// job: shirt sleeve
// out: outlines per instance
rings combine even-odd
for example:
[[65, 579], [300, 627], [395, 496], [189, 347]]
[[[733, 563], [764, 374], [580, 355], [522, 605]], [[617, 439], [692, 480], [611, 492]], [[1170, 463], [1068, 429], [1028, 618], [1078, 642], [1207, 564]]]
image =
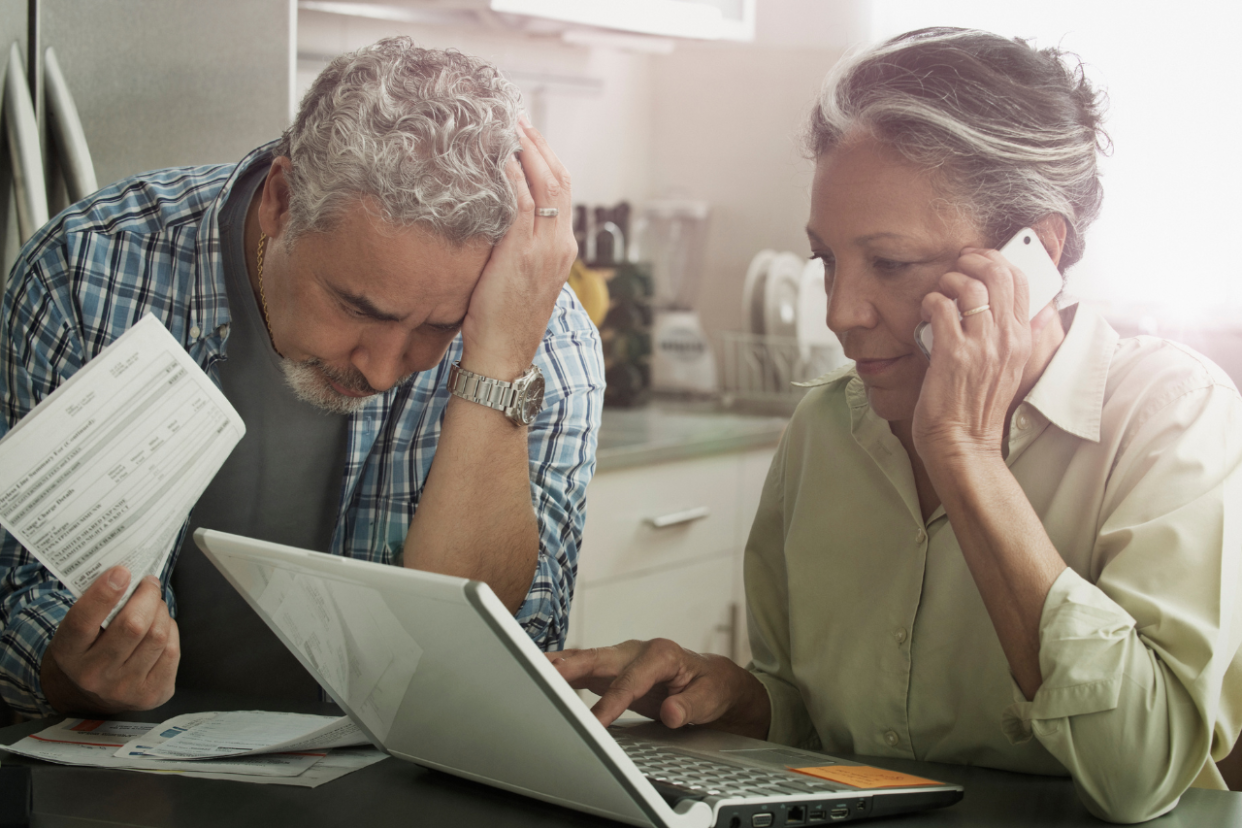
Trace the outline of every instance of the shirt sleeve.
[[1213, 762], [1228, 754], [1242, 726], [1242, 660], [1237, 656], [1242, 635], [1242, 402], [1234, 388], [1218, 383], [1181, 394], [1136, 425], [1111, 474], [1090, 572], [1085, 575], [1066, 569], [1051, 588], [1042, 612], [1040, 662], [1044, 683], [1029, 702], [1015, 686], [1015, 702], [1004, 714], [1005, 733], [1016, 743], [1035, 737], [1069, 770], [1088, 809], [1104, 819], [1125, 823], [1149, 820], [1173, 808], [1186, 788], [1197, 782], [1223, 787]]
[[765, 686], [772, 711], [768, 735], [770, 741], [815, 750], [820, 749], [820, 741], [794, 677], [790, 652], [790, 612], [784, 549], [785, 527], [784, 508], [784, 473], [789, 437], [788, 428], [780, 443], [766, 479], [744, 554], [744, 579], [746, 591], [748, 623], [752, 660], [748, 670]]
[[[66, 309], [69, 298], [49, 289], [43, 264], [17, 260], [0, 316], [0, 398], [3, 415], [0, 419], [0, 438], [83, 363], [81, 347]], [[39, 678], [43, 655], [56, 629], [74, 599], [69, 591], [7, 532], [0, 528], [0, 695], [12, 709], [27, 717], [42, 717], [54, 714], [43, 695]]]
[[539, 531], [539, 551], [532, 584], [516, 618], [530, 636], [544, 651], [558, 650], [564, 647], [586, 512], [586, 488], [593, 475], [605, 384], [602, 354], [598, 331], [568, 288], [564, 288], [536, 361], [545, 377], [544, 408], [529, 429], [528, 441], [532, 498]]

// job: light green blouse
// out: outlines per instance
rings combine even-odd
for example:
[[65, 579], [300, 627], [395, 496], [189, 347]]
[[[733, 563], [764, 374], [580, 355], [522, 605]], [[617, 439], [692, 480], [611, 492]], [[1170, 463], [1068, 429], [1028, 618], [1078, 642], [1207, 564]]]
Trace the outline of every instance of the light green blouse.
[[1228, 754], [1242, 723], [1242, 397], [1220, 368], [1184, 346], [1149, 337], [1122, 340], [1094, 310], [1078, 308], [1059, 351], [1011, 421], [1007, 463], [1069, 567], [1052, 586], [1042, 613], [1040, 658], [1044, 684], [1031, 701], [1019, 691], [943, 508], [923, 522], [908, 457], [886, 422], [871, 412], [857, 374], [847, 368], [821, 379], [798, 407], [773, 461], [747, 547], [745, 569], [754, 674], [766, 685], [773, 709], [771, 740], [828, 751], [982, 765], [1022, 772], [1072, 775], [1089, 809], [1116, 822], [1149, 819], [1170, 809], [1187, 786], [1225, 787], [1213, 763]]

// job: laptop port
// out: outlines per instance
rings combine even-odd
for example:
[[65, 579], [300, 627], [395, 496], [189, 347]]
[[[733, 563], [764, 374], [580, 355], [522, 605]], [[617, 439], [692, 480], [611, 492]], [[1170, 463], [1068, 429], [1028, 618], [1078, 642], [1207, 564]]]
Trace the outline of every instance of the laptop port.
[[825, 807], [821, 805], [817, 805], [810, 808], [808, 815], [808, 821], [810, 824], [814, 824], [825, 821], [826, 813]]
[[786, 826], [800, 826], [806, 824], [806, 810], [805, 806], [797, 805], [789, 808], [785, 823]]
[[753, 815], [751, 820], [753, 828], [769, 828], [772, 826], [774, 818], [772, 813], [757, 813]]
[[841, 804], [833, 806], [830, 815], [831, 819], [835, 821], [842, 820], [848, 818], [850, 814], [850, 808], [848, 804]]

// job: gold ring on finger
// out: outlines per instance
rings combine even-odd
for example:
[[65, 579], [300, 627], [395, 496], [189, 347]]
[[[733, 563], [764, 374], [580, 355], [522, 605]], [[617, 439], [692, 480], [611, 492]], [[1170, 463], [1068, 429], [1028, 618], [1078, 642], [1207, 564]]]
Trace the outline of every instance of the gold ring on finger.
[[990, 305], [985, 303], [984, 305], [977, 307], [961, 313], [963, 319], [970, 316], [988, 311], [990, 310]]
[[536, 216], [543, 217], [557, 217], [559, 214], [559, 208], [555, 207], [540, 207], [535, 210]]

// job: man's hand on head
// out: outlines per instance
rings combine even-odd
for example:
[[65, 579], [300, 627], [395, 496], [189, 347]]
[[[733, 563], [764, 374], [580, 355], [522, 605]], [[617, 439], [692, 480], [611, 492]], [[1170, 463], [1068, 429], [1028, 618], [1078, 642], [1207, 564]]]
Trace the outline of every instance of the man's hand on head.
[[177, 623], [171, 618], [158, 580], [148, 575], [105, 630], [100, 626], [124, 593], [132, 576], [125, 568], [118, 566], [105, 571], [71, 607], [52, 638], [41, 664], [41, 686], [50, 704], [61, 713], [107, 714], [129, 710], [148, 710], [159, 706], [173, 696], [180, 651]]
[[[506, 170], [517, 200], [517, 217], [508, 232], [495, 247], [472, 296], [463, 328], [463, 368], [504, 381], [514, 380], [529, 367], [540, 344], [556, 302], [578, 251], [572, 228], [572, 199], [569, 173], [541, 135], [523, 118], [519, 128], [521, 154], [508, 161]], [[557, 208], [560, 215], [552, 217], [536, 215], [536, 208]]]

